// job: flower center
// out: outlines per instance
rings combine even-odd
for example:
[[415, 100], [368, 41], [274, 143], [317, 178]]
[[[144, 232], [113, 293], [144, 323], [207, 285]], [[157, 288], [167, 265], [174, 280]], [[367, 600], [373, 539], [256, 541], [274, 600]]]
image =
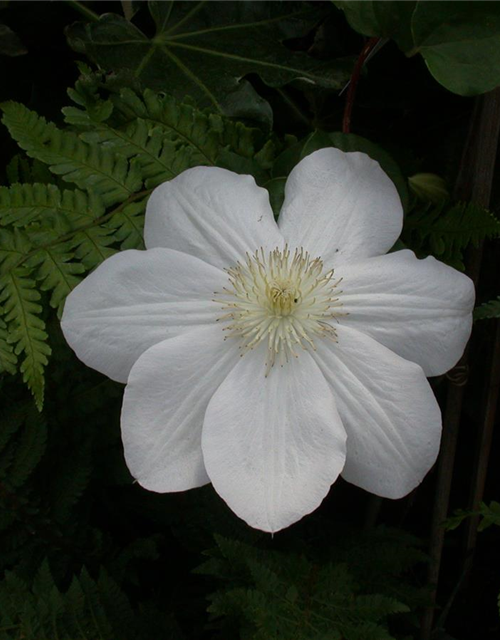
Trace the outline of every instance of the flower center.
[[216, 293], [216, 302], [222, 303], [222, 308], [226, 313], [217, 320], [228, 323], [223, 330], [228, 332], [226, 337], [236, 337], [242, 339], [242, 355], [262, 342], [267, 342], [268, 355], [266, 365], [266, 377], [278, 359], [281, 366], [292, 356], [298, 357], [297, 349], [315, 348], [314, 337], [326, 337], [336, 341], [336, 331], [331, 322], [341, 316], [338, 286], [341, 280], [333, 280], [334, 270], [323, 273], [323, 263], [320, 258], [311, 259], [310, 255], [302, 249], [296, 249], [293, 256], [287, 246], [282, 250], [277, 248], [267, 254], [261, 248], [252, 254], [246, 254], [246, 261], [226, 270], [229, 278], [230, 287], [224, 288], [222, 293]]

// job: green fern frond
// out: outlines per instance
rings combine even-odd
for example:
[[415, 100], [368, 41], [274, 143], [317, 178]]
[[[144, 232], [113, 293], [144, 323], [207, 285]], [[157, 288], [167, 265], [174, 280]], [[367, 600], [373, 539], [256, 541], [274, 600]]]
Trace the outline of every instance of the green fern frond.
[[0, 373], [5, 372], [12, 374], [15, 374], [17, 370], [17, 357], [15, 354], [12, 346], [8, 340], [9, 335], [7, 325], [1, 317], [0, 320]]
[[12, 463], [8, 469], [8, 476], [6, 483], [11, 490], [16, 489], [24, 485], [37, 466], [45, 450], [47, 434], [46, 423], [37, 416], [29, 416], [19, 433], [17, 441], [14, 443], [15, 449], [15, 455]]
[[88, 145], [72, 132], [59, 130], [53, 123], [47, 123], [44, 119], [22, 105], [8, 101], [0, 106], [4, 113], [2, 120], [7, 127], [11, 135], [30, 157], [36, 158], [49, 165], [52, 172], [63, 177], [66, 181], [75, 183], [79, 187], [87, 191], [92, 191], [100, 195], [105, 205], [109, 206], [123, 201], [141, 188], [141, 177], [136, 165], [130, 165], [125, 157], [115, 154], [100, 146]]
[[407, 245], [418, 251], [429, 252], [450, 265], [462, 270], [464, 269], [463, 258], [463, 252], [469, 244], [477, 244], [482, 241], [500, 236], [500, 222], [487, 210], [474, 203], [459, 203], [447, 207], [443, 206], [428, 207], [411, 214], [405, 220], [402, 238]]
[[493, 318], [500, 318], [500, 295], [496, 300], [492, 300], [481, 305], [474, 310], [474, 319], [477, 320]]
[[12, 572], [7, 572], [5, 580], [0, 586], [0, 619], [1, 627], [10, 629], [16, 633], [5, 638], [25, 638], [29, 640], [39, 640], [53, 638], [60, 640], [74, 640], [79, 637], [95, 640], [113, 640], [118, 637], [124, 640], [132, 640], [138, 637], [138, 626], [128, 600], [114, 582], [102, 571], [98, 581], [94, 581], [84, 568], [79, 578], [75, 576], [67, 592], [61, 591], [56, 584], [48, 563], [45, 559], [40, 567], [31, 586]]
[[46, 184], [50, 184], [54, 182], [54, 177], [46, 165], [40, 161], [28, 158], [23, 154], [16, 154], [6, 166], [6, 173], [9, 184], [13, 185], [17, 183], [27, 183], [32, 184], [37, 183]]
[[[85, 106], [87, 112], [69, 107], [63, 110], [67, 122], [85, 128], [81, 138], [90, 143], [104, 143], [111, 149], [128, 157], [136, 155], [143, 156], [146, 138], [156, 138], [163, 141], [162, 164], [175, 175], [189, 166], [204, 165], [216, 165], [221, 149], [228, 149], [237, 154], [251, 159], [256, 153], [254, 141], [256, 131], [241, 124], [214, 114], [208, 114], [190, 105], [181, 103], [169, 95], [160, 95], [148, 89], [140, 97], [130, 89], [123, 89], [119, 96], [113, 95], [113, 118], [116, 122], [106, 122], [94, 116], [96, 103], [88, 100]], [[146, 163], [146, 153], [141, 161]]]
[[[180, 146], [189, 146], [193, 152], [192, 160], [194, 164], [198, 164], [214, 165], [221, 146], [221, 133], [223, 129], [223, 121], [219, 116], [212, 117], [196, 109], [190, 105], [180, 103], [172, 97], [167, 95], [160, 95], [147, 89], [141, 97], [128, 89], [123, 89], [119, 96], [113, 98], [115, 113], [119, 115], [123, 124], [138, 119], [144, 121], [148, 128], [159, 127], [166, 139]], [[99, 132], [99, 136], [106, 136], [106, 132]], [[115, 144], [122, 146], [116, 139]]]
[[12, 270], [0, 278], [0, 302], [4, 303], [5, 313], [5, 320], [9, 328], [8, 342], [13, 345], [16, 356], [24, 355], [20, 368], [24, 379], [34, 397], [37, 406], [40, 411], [43, 405], [44, 387], [43, 371], [48, 362], [48, 358], [51, 353], [51, 349], [47, 343], [47, 334], [45, 330], [45, 324], [40, 316], [42, 308], [39, 303], [41, 296], [37, 290], [35, 281], [30, 277], [31, 270], [23, 267]]
[[91, 132], [81, 134], [82, 139], [92, 144], [96, 143], [105, 145], [110, 150], [127, 158], [134, 158], [145, 181], [146, 188], [151, 189], [163, 182], [171, 179], [197, 162], [192, 159], [192, 146], [181, 146], [169, 139], [169, 133], [160, 126], [153, 126], [144, 119], [135, 119], [121, 128], [113, 128], [103, 122]]
[[106, 226], [113, 230], [114, 236], [121, 244], [121, 249], [140, 249], [144, 248], [143, 236], [144, 220], [144, 216], [146, 204], [146, 200], [131, 203], [117, 211], [110, 219]]
[[104, 207], [100, 198], [94, 194], [78, 190], [60, 190], [55, 185], [34, 183], [36, 184], [15, 184], [10, 187], [0, 187], [0, 224], [5, 226], [24, 227], [35, 221], [41, 224], [53, 224], [58, 221], [60, 227], [63, 220], [66, 224], [68, 229], [77, 227], [85, 223], [98, 218], [104, 214]]
[[223, 581], [221, 588], [210, 597], [209, 611], [220, 620], [223, 627], [226, 621], [231, 629], [231, 621], [238, 624], [242, 636], [252, 639], [289, 638], [343, 638], [347, 640], [394, 639], [388, 632], [385, 625], [390, 614], [409, 612], [409, 607], [391, 595], [383, 593], [363, 592], [358, 581], [353, 578], [349, 565], [328, 563], [317, 565], [302, 555], [261, 549], [216, 535], [217, 549], [213, 551], [213, 558], [219, 562], [205, 563], [200, 571], [216, 576]]
[[69, 242], [69, 246], [75, 250], [75, 256], [80, 260], [87, 270], [94, 268], [117, 251], [112, 246], [116, 241], [112, 229], [100, 226], [96, 226], [77, 231], [72, 237]]
[[53, 245], [37, 251], [33, 257], [26, 262], [29, 267], [36, 267], [35, 274], [36, 278], [41, 284], [41, 290], [51, 292], [50, 301], [50, 305], [54, 308], [58, 309], [59, 315], [62, 310], [62, 304], [66, 297], [81, 280], [78, 276], [85, 271], [84, 265], [74, 261], [74, 254], [67, 251], [64, 245], [58, 244]]
[[[14, 411], [11, 410], [6, 412], [2, 411], [1, 414], [0, 445], [0, 454], [2, 453], [6, 446], [10, 441], [13, 435], [16, 433], [23, 423], [24, 416], [22, 412], [18, 410]], [[5, 473], [5, 467], [0, 464], [0, 475], [3, 477]]]

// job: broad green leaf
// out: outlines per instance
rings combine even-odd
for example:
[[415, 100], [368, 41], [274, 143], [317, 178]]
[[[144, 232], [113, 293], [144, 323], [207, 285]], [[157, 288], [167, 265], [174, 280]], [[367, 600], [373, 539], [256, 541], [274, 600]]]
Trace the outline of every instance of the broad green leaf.
[[6, 25], [0, 22], [0, 55], [4, 55], [13, 57], [23, 55], [27, 53], [27, 49], [17, 34]]
[[430, 202], [437, 204], [441, 201], [448, 199], [450, 195], [445, 182], [443, 178], [435, 174], [429, 173], [418, 173], [408, 177], [408, 183], [411, 190], [420, 200]]
[[411, 18], [417, 2], [408, 0], [409, 1], [387, 0], [383, 1], [377, 0], [333, 0], [334, 4], [343, 11], [349, 23], [354, 30], [365, 35], [391, 38], [395, 40], [402, 50], [410, 49], [413, 45], [411, 30]]
[[435, 79], [451, 91], [460, 95], [469, 96], [483, 93], [500, 85], [500, 3], [484, 1], [467, 2], [423, 1], [417, 3], [412, 20], [412, 29], [415, 47], [412, 53], [421, 52], [429, 69]]
[[156, 33], [151, 39], [121, 15], [105, 13], [98, 22], [74, 24], [67, 29], [68, 41], [75, 50], [86, 55], [101, 67], [109, 71], [127, 71], [131, 80], [156, 90], [174, 92], [175, 98], [190, 96], [199, 104], [229, 115], [251, 117], [262, 111], [257, 94], [244, 79], [247, 74], [256, 73], [270, 86], [280, 86], [293, 81], [301, 81], [311, 87], [341, 88], [348, 78], [351, 64], [347, 60], [331, 61], [319, 61], [304, 53], [291, 51], [282, 44], [284, 39], [306, 35], [323, 15], [323, 7], [311, 6], [301, 2], [219, 2], [216, 7], [210, 2], [190, 2], [150, 1], [149, 7], [156, 26]]

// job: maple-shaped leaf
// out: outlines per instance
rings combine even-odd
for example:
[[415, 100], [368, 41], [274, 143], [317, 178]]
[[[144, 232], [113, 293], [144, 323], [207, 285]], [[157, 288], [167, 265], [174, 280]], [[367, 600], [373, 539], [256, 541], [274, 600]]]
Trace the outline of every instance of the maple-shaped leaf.
[[103, 14], [98, 22], [74, 24], [67, 28], [66, 34], [70, 45], [107, 71], [125, 73], [131, 82], [139, 86], [172, 93], [179, 98], [191, 97], [200, 105], [227, 115], [260, 119], [269, 106], [245, 79], [248, 74], [258, 74], [266, 84], [277, 88], [295, 80], [313, 87], [340, 89], [349, 77], [352, 65], [350, 58], [331, 61], [318, 60], [304, 52], [293, 52], [282, 43], [288, 39], [305, 36], [320, 22], [326, 13], [324, 7], [297, 2], [266, 1], [252, 2], [243, 0], [239, 2], [220, 2], [152, 1], [147, 4], [156, 26], [156, 34], [150, 38], [129, 21], [117, 14]]

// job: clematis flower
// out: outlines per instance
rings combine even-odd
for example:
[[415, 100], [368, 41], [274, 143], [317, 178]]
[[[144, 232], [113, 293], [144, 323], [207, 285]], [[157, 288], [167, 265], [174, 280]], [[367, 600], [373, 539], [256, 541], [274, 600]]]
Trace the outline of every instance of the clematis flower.
[[235, 513], [253, 527], [277, 532], [316, 509], [340, 474], [347, 481], [380, 496], [399, 499], [417, 486], [434, 463], [440, 446], [441, 413], [426, 377], [444, 373], [459, 360], [470, 333], [474, 293], [471, 279], [430, 257], [420, 260], [408, 249], [387, 254], [401, 232], [403, 214], [396, 188], [377, 163], [362, 153], [344, 153], [331, 147], [314, 152], [296, 165], [286, 184], [285, 201], [277, 224], [274, 219], [267, 191], [257, 186], [252, 178], [214, 167], [195, 167], [156, 188], [148, 201], [145, 226], [145, 251], [126, 250], [107, 259], [68, 296], [62, 320], [63, 334], [82, 362], [126, 385], [121, 419], [125, 458], [131, 473], [144, 488], [158, 492], [182, 491], [210, 483]]

